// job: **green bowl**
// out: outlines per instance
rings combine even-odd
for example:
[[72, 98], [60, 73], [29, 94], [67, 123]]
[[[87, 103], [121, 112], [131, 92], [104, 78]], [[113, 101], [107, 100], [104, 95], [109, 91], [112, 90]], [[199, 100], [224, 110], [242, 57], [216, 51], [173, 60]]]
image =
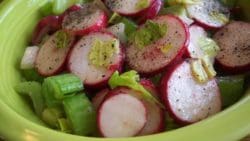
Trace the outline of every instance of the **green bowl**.
[[13, 87], [20, 82], [22, 78], [19, 71], [19, 62], [25, 48], [31, 36], [32, 31], [39, 18], [38, 9], [48, 0], [4, 0], [0, 7], [0, 57], [1, 55], [0, 65], [0, 135], [7, 140], [20, 141], [45, 141], [50, 140], [61, 141], [65, 140], [74, 141], [99, 141], [97, 140], [108, 141], [116, 140], [123, 141], [149, 141], [153, 140], [162, 141], [181, 141], [185, 140], [200, 141], [224, 141], [237, 140], [247, 135], [250, 131], [250, 96], [246, 95], [241, 101], [228, 109], [210, 118], [198, 123], [172, 131], [159, 134], [141, 137], [114, 139], [93, 138], [76, 136], [55, 131], [46, 127], [33, 112], [31, 108], [24, 99], [17, 94], [14, 90]]

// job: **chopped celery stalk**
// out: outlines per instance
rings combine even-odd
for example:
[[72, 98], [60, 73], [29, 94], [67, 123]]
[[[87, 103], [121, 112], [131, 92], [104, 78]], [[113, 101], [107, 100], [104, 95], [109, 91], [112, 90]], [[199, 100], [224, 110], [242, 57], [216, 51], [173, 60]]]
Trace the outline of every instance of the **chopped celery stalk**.
[[41, 92], [41, 84], [37, 82], [33, 81], [29, 81], [31, 82], [23, 82], [17, 85], [15, 88], [16, 91], [21, 94], [30, 96], [31, 99], [33, 103], [34, 107], [35, 110], [38, 115], [41, 115], [42, 112], [44, 107], [44, 103], [43, 98]]
[[198, 39], [198, 44], [200, 47], [205, 53], [206, 54], [210, 56], [211, 57], [215, 57], [220, 49], [216, 42], [212, 39], [207, 37], [202, 37]]
[[120, 86], [125, 86], [137, 91], [141, 92], [143, 97], [150, 102], [153, 102], [157, 104], [163, 108], [165, 107], [149, 92], [139, 83], [139, 76], [136, 71], [131, 70], [120, 75], [119, 76], [119, 72], [117, 71], [114, 73], [113, 74], [109, 80], [109, 85], [112, 89], [117, 87]]
[[72, 127], [70, 125], [69, 121], [67, 119], [63, 118], [58, 118], [60, 119], [57, 119], [59, 126], [60, 131], [67, 133], [72, 133]]
[[227, 107], [235, 103], [236, 102], [243, 96], [244, 92], [244, 76], [242, 75], [238, 75], [236, 76], [232, 76], [220, 77], [216, 78], [218, 79], [218, 83], [220, 90], [220, 91], [222, 98], [222, 103], [223, 107]]
[[210, 79], [215, 77], [216, 76], [216, 72], [211, 61], [210, 57], [207, 55], [206, 55], [201, 58], [202, 64], [208, 76], [209, 79], [210, 77]]
[[48, 1], [48, 2], [41, 7], [40, 11], [43, 16], [47, 16], [52, 14], [53, 12], [53, 3], [55, 3], [51, 0]]
[[114, 24], [119, 23], [122, 19], [123, 17], [118, 14], [119, 13], [114, 12], [111, 16], [108, 22], [110, 24]]
[[248, 0], [237, 0], [236, 5], [238, 7], [240, 7], [241, 11], [240, 15], [239, 15], [242, 19], [242, 20], [250, 22], [250, 11], [249, 13], [250, 5], [250, 1]]
[[74, 95], [74, 93], [78, 92], [83, 90], [83, 84], [81, 80], [76, 76], [72, 74], [61, 74], [63, 75], [59, 75], [46, 78], [44, 83], [47, 83], [47, 86], [49, 90], [51, 96], [52, 94], [55, 98], [60, 100], [66, 97]]
[[42, 93], [44, 97], [45, 101], [47, 107], [54, 107], [61, 106], [61, 101], [55, 98], [52, 89], [51, 91], [51, 87], [47, 86], [50, 84], [47, 82], [49, 80], [45, 79], [43, 84], [42, 85]]
[[230, 7], [234, 7], [236, 3], [237, 0], [220, 0], [223, 4]]
[[184, 4], [182, 5], [194, 4], [202, 0], [166, 0], [168, 5], [175, 5]]
[[123, 23], [119, 23], [114, 25], [113, 25], [108, 28], [107, 29], [107, 30], [117, 37], [122, 43], [126, 43], [127, 41], [127, 37], [125, 33], [125, 24]]
[[44, 109], [43, 113], [42, 114], [42, 120], [51, 127], [53, 128], [57, 128], [59, 127], [58, 120], [58, 119], [63, 117], [64, 116], [63, 111], [63, 110], [59, 108], [55, 108], [56, 107], [52, 108], [48, 108]]
[[196, 59], [198, 60], [192, 60], [191, 63], [191, 68], [192, 74], [195, 80], [200, 83], [204, 83], [208, 81], [208, 77], [205, 70], [204, 69], [202, 65], [202, 63], [200, 59]]
[[159, 84], [161, 80], [162, 76], [162, 74], [159, 74], [155, 75], [155, 76], [150, 78], [151, 81], [155, 84]]
[[44, 78], [38, 74], [36, 70], [34, 69], [24, 69], [26, 70], [22, 70], [22, 73], [25, 79], [25, 80], [30, 81], [34, 81], [43, 82], [43, 80]]
[[27, 95], [31, 98], [34, 108], [36, 114], [40, 116], [42, 113], [45, 106], [44, 100], [41, 92], [42, 88], [40, 83], [33, 81], [29, 82], [23, 82], [19, 84], [15, 87], [16, 92], [22, 94]]
[[79, 94], [74, 96], [66, 98], [63, 100], [63, 104], [66, 115], [73, 129], [73, 132], [78, 135], [89, 135], [95, 132], [96, 128], [96, 114], [93, 107], [91, 102], [89, 100], [85, 94]]
[[170, 117], [168, 113], [164, 114], [166, 115], [165, 120], [165, 125], [166, 123], [165, 130], [168, 131], [173, 130], [178, 128], [181, 127], [180, 125], [176, 124], [172, 118]]
[[137, 24], [136, 24], [132, 21], [126, 18], [122, 18], [121, 22], [125, 24], [125, 33], [127, 36], [128, 37], [134, 32], [135, 32], [138, 26]]
[[30, 46], [32, 47], [27, 47], [25, 50], [24, 54], [22, 58], [20, 68], [23, 69], [30, 69], [34, 68], [35, 62], [35, 60], [37, 56], [39, 49], [39, 47], [37, 46]]

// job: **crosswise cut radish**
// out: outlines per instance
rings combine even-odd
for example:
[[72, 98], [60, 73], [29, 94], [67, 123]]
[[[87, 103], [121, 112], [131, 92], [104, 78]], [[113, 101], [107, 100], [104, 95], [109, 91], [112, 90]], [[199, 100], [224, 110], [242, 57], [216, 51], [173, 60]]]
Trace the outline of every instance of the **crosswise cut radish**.
[[125, 91], [122, 91], [118, 88], [113, 90], [110, 94], [109, 92], [109, 97], [104, 101], [98, 111], [98, 126], [99, 130], [104, 137], [129, 137], [134, 136], [139, 133], [144, 126], [145, 126], [147, 119], [146, 120], [147, 111], [142, 101], [129, 93]]
[[97, 7], [96, 5], [90, 3], [88, 4], [83, 4], [79, 10], [78, 9], [67, 13], [66, 14], [63, 19], [62, 28], [77, 35], [84, 35], [90, 32], [97, 31], [98, 31], [103, 28], [106, 27], [107, 23], [107, 16], [105, 12]]
[[216, 57], [216, 61], [220, 68], [224, 71], [230, 73], [237, 73], [246, 72], [250, 71], [250, 23], [242, 22], [237, 22], [235, 21], [230, 23], [218, 31], [213, 37], [215, 41], [216, 41], [220, 48], [220, 50], [217, 56]]
[[187, 49], [188, 53], [188, 56], [192, 58], [200, 58], [204, 56], [205, 55], [203, 50], [201, 48], [199, 44], [199, 40], [201, 40], [201, 38], [206, 38], [207, 36], [207, 34], [205, 30], [201, 27], [196, 25], [192, 25], [189, 29], [190, 33], [190, 42]]
[[170, 114], [174, 120], [182, 124], [188, 124], [196, 122], [215, 114], [221, 110], [221, 101], [219, 89], [217, 85], [216, 80], [213, 79], [203, 84], [196, 82], [192, 75], [190, 63], [188, 61], [184, 61], [170, 70], [166, 74], [162, 80], [161, 85], [161, 90], [162, 98]]
[[[166, 35], [149, 45], [142, 48], [139, 48], [134, 44], [129, 45], [126, 49], [126, 60], [129, 66], [140, 73], [148, 75], [155, 74], [159, 72], [166, 67], [177, 60], [182, 57], [182, 56], [186, 50], [187, 45], [189, 42], [189, 33], [188, 29], [184, 23], [178, 18], [174, 16], [166, 15], [162, 16], [160, 16], [151, 20], [154, 22], [167, 25], [167, 31]], [[170, 46], [167, 52], [165, 53], [160, 50], [166, 46], [166, 44]]]
[[105, 97], [108, 93], [110, 90], [106, 88], [107, 89], [104, 89], [98, 92], [95, 96], [94, 98], [93, 96], [92, 103], [94, 108], [97, 109], [98, 109], [101, 104], [103, 101]]
[[59, 31], [50, 36], [49, 38], [40, 48], [40, 49], [36, 58], [35, 65], [35, 67], [40, 75], [45, 76], [50, 76], [60, 72], [63, 68], [65, 64], [67, 57], [69, 51], [73, 44], [74, 44], [75, 38], [74, 36], [70, 35], [69, 39], [69, 42], [67, 46], [62, 48], [56, 47], [58, 46], [57, 44], [58, 42], [62, 42], [64, 41], [59, 41], [59, 39], [57, 39], [57, 34]]
[[138, 3], [143, 2], [141, 1], [145, 1], [143, 0], [104, 0], [104, 1], [108, 8], [109, 8], [113, 11], [118, 13], [122, 15], [129, 16], [140, 16], [144, 12], [152, 5], [155, 0], [145, 0], [146, 1], [149, 3], [144, 9], [144, 7], [142, 8], [138, 8]]
[[94, 32], [82, 37], [74, 47], [71, 52], [69, 56], [68, 63], [68, 68], [72, 73], [76, 75], [83, 81], [86, 86], [93, 87], [101, 87], [106, 85], [108, 80], [115, 71], [121, 69], [124, 56], [122, 51], [121, 46], [115, 46], [116, 50], [117, 50], [111, 58], [110, 63], [108, 67], [98, 67], [92, 64], [90, 60], [89, 59], [89, 54], [93, 45], [93, 44], [96, 40], [97, 39], [101, 41], [109, 41], [117, 38], [114, 37], [114, 36], [108, 33], [100, 32]]
[[219, 28], [225, 25], [228, 21], [230, 12], [228, 8], [224, 6], [217, 0], [200, 0], [193, 4], [187, 5], [187, 10], [190, 17], [194, 19], [205, 28]]

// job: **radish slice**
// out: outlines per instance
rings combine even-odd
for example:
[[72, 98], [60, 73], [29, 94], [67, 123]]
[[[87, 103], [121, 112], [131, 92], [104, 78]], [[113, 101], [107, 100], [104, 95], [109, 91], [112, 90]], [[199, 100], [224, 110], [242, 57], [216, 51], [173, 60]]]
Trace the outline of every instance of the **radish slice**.
[[138, 23], [143, 23], [147, 20], [150, 19], [154, 19], [152, 18], [156, 17], [160, 10], [163, 5], [163, 4], [162, 0], [155, 0], [151, 6], [144, 12], [143, 11], [142, 17], [141, 15], [138, 21]]
[[238, 73], [250, 71], [250, 23], [242, 22], [237, 22], [235, 21], [230, 23], [215, 34], [213, 38], [216, 41], [220, 48], [220, 50], [216, 57], [216, 61], [220, 68], [224, 71], [230, 73]]
[[39, 51], [35, 62], [35, 66], [39, 74], [43, 76], [50, 76], [59, 73], [63, 68], [69, 51], [72, 45], [74, 44], [75, 38], [74, 36], [68, 34], [69, 36], [67, 45], [65, 47], [61, 48], [58, 47], [58, 43], [63, 41], [61, 41], [57, 36], [57, 32], [58, 33], [62, 31], [58, 31], [51, 36], [49, 38], [41, 47]]
[[187, 5], [187, 10], [190, 17], [194, 19], [204, 27], [207, 28], [219, 28], [223, 26], [229, 21], [229, 17], [230, 13], [229, 9], [221, 4], [218, 0], [201, 0], [199, 1], [198, 1], [194, 4]]
[[104, 11], [103, 11], [93, 4], [85, 4], [80, 6], [82, 6], [82, 8], [78, 10], [74, 10], [65, 15], [65, 16], [63, 19], [62, 27], [63, 29], [73, 33], [76, 35], [84, 35], [90, 32], [97, 31], [98, 31], [103, 28], [106, 27], [107, 23], [107, 16]]
[[[71, 52], [69, 56], [68, 63], [68, 69], [74, 74], [78, 76], [82, 80], [85, 85], [93, 88], [94, 87], [102, 87], [107, 85], [107, 81], [116, 70], [120, 70], [122, 66], [124, 56], [123, 53], [121, 46], [118, 40], [112, 35], [108, 33], [100, 32], [94, 32], [82, 37], [74, 47]], [[89, 58], [89, 55], [96, 40], [97, 39], [100, 41], [106, 42], [109, 41], [114, 40], [118, 41], [118, 45], [114, 48], [115, 51], [111, 58], [109, 58], [109, 63], [107, 67], [101, 66], [99, 67], [93, 64]]]
[[[160, 16], [153, 19], [152, 21], [160, 24], [164, 24], [167, 25], [167, 33], [163, 37], [149, 45], [142, 48], [140, 48], [133, 44], [129, 45], [126, 49], [126, 60], [129, 66], [133, 69], [140, 73], [147, 75], [157, 74], [159, 72], [168, 66], [172, 63], [177, 61], [180, 57], [181, 58], [184, 53], [186, 49], [186, 47], [189, 42], [189, 33], [188, 29], [182, 21], [178, 18], [174, 16], [166, 15], [162, 16]], [[166, 52], [162, 51], [169, 44], [169, 48]]]
[[[161, 132], [164, 129], [165, 125], [164, 127], [165, 118], [163, 109], [160, 108], [157, 104], [150, 102], [144, 100], [144, 103], [146, 107], [148, 113], [147, 116], [147, 120], [146, 124], [143, 129], [142, 129], [138, 135], [148, 135]], [[156, 88], [153, 83], [149, 80], [144, 79], [140, 81], [140, 82], [146, 90], [148, 90], [151, 94], [157, 98], [159, 98], [159, 94]]]
[[39, 45], [42, 41], [45, 36], [46, 35], [53, 34], [53, 33], [61, 28], [61, 24], [58, 16], [48, 16], [43, 18], [42, 18], [36, 26], [32, 37], [32, 44], [35, 45]]
[[129, 137], [137, 135], [145, 125], [147, 120], [147, 111], [145, 106], [143, 102], [139, 99], [132, 95], [137, 92], [130, 90], [126, 91], [126, 89], [124, 89], [116, 88], [109, 93], [109, 97], [104, 101], [98, 111], [98, 115], [97, 117], [99, 130], [104, 137]]
[[112, 11], [120, 14], [126, 16], [140, 16], [152, 5], [155, 0], [104, 0], [104, 1], [108, 8], [112, 10]]
[[93, 99], [92, 98], [92, 102], [94, 109], [98, 109], [101, 104], [103, 101], [105, 97], [108, 93], [110, 90], [106, 88], [107, 89], [104, 89], [97, 93]]
[[201, 27], [196, 25], [192, 25], [189, 29], [190, 33], [190, 41], [189, 45], [187, 49], [188, 53], [188, 56], [192, 58], [200, 58], [204, 56], [205, 55], [204, 52], [199, 45], [199, 40], [202, 38], [207, 38], [207, 34], [205, 30]]
[[20, 68], [23, 69], [30, 69], [34, 68], [35, 64], [35, 62], [39, 49], [39, 47], [35, 46], [31, 46], [33, 47], [27, 47], [25, 50], [24, 55], [21, 62]]
[[197, 122], [208, 117], [217, 113], [221, 110], [221, 99], [219, 89], [215, 79], [212, 79], [207, 82], [202, 84], [197, 82], [192, 75], [191, 69], [190, 62], [184, 61], [170, 70], [166, 74], [163, 78], [161, 84], [162, 99], [163, 99], [166, 107], [172, 118], [177, 122], [183, 124], [188, 124], [192, 123]]

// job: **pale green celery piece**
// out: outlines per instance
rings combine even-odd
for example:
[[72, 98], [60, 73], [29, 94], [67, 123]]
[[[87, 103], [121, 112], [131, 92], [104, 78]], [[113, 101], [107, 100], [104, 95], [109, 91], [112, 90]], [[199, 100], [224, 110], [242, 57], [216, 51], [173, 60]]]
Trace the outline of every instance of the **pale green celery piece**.
[[71, 128], [70, 123], [67, 119], [63, 118], [58, 118], [60, 119], [57, 119], [60, 131], [67, 133], [72, 133], [73, 131], [72, 130], [72, 126]]
[[119, 86], [125, 86], [130, 88], [134, 90], [140, 91], [141, 92], [143, 97], [147, 100], [151, 102], [155, 102], [156, 103], [163, 108], [165, 107], [156, 99], [151, 95], [151, 93], [146, 90], [139, 82], [140, 78], [137, 72], [133, 70], [130, 71], [126, 72], [120, 75], [119, 76], [119, 72], [117, 71], [114, 73], [113, 74], [109, 80], [109, 86], [113, 89]]
[[223, 4], [230, 7], [234, 7], [237, 1], [238, 0], [220, 0]]
[[208, 81], [208, 76], [202, 65], [202, 63], [200, 59], [196, 59], [198, 60], [192, 60], [191, 63], [191, 69], [193, 77], [198, 83], [204, 83]]
[[139, 0], [136, 4], [136, 8], [138, 9], [142, 9], [146, 8], [150, 5], [150, 1], [148, 0]]
[[216, 76], [216, 72], [211, 61], [211, 58], [207, 55], [206, 55], [201, 58], [201, 59], [203, 67], [206, 72], [209, 79], [214, 78]]
[[194, 4], [200, 1], [201, 0], [167, 0], [167, 4], [171, 6], [172, 5], [177, 5], [182, 4], [183, 5]]
[[236, 6], [240, 7], [242, 12], [240, 16], [242, 19], [242, 20], [250, 22], [250, 11], [249, 13], [250, 5], [250, 0], [237, 0], [236, 5]]
[[159, 24], [154, 22], [150, 20], [149, 20], [143, 25], [144, 26], [133, 33], [131, 35], [129, 38], [129, 42], [133, 44], [140, 49], [141, 49], [157, 40], [164, 36], [167, 32], [167, 25], [163, 24]]
[[198, 44], [205, 53], [206, 54], [210, 57], [212, 58], [215, 57], [220, 49], [216, 42], [212, 39], [207, 37], [200, 37], [198, 40]]
[[90, 51], [88, 57], [91, 63], [97, 67], [108, 67], [110, 64], [112, 58], [118, 51], [117, 47], [119, 46], [119, 41], [117, 39], [113, 39], [109, 41], [104, 41], [106, 42], [96, 39], [93, 44], [93, 46]]
[[63, 118], [64, 114], [62, 109], [57, 107], [52, 107], [54, 108], [48, 108], [44, 109], [43, 113], [42, 114], [42, 120], [51, 127], [53, 128], [57, 128], [58, 129], [60, 127], [58, 121], [58, 119]]
[[108, 21], [109, 24], [113, 24], [117, 23], [121, 21], [123, 17], [118, 14], [119, 13], [114, 12], [111, 16]]
[[27, 82], [23, 82], [19, 84], [15, 87], [16, 92], [24, 95], [28, 95], [31, 98], [34, 108], [35, 111], [38, 116], [41, 116], [42, 112], [45, 107], [45, 104], [44, 99], [42, 95], [42, 87], [40, 83], [35, 81], [31, 81]]
[[208, 14], [216, 21], [218, 21], [224, 24], [228, 23], [229, 22], [229, 18], [228, 18], [222, 13], [220, 13], [216, 11], [213, 11]]

